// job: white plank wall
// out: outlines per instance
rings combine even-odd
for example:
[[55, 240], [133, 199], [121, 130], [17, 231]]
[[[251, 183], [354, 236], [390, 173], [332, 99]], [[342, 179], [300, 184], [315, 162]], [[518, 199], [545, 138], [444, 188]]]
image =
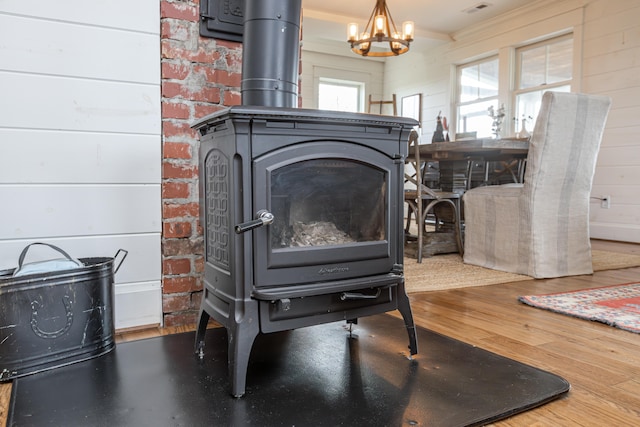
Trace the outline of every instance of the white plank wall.
[[128, 31], [152, 34], [159, 34], [160, 4], [159, 0], [111, 0], [107, 2], [88, 2], [84, 0], [66, 0], [62, 2], [53, 2], [45, 0], [35, 0], [27, 2], [20, 0], [3, 0], [0, 13], [9, 15], [31, 17], [58, 22], [71, 22], [89, 26], [109, 28], [119, 31]]
[[640, 242], [640, 77], [640, 2], [636, 0], [620, 0], [614, 1], [599, 0], [590, 2], [585, 9], [584, 30], [583, 91], [590, 93], [609, 95], [613, 101], [597, 164], [592, 193], [594, 197], [611, 196], [611, 209], [602, 209], [597, 199], [591, 206], [591, 232], [593, 237], [626, 241]]
[[[115, 312], [117, 329], [162, 323], [161, 296], [161, 183], [160, 18], [158, 0], [117, 0], [99, 3], [71, 0], [60, 3], [39, 0], [33, 2], [7, 1], [0, 3], [0, 164], [0, 269], [16, 267], [19, 253], [30, 242], [43, 241], [58, 245], [76, 257], [113, 257], [120, 248], [130, 252], [115, 277]], [[34, 248], [30, 261], [57, 256], [45, 248]]]
[[14, 100], [0, 116], [0, 126], [25, 129], [42, 129], [74, 131], [113, 132], [132, 134], [152, 135], [160, 131], [160, 117], [154, 117], [154, 113], [159, 110], [160, 102], [158, 88], [147, 84], [84, 79], [45, 75], [8, 72], [0, 72], [0, 90], [5, 101]]
[[154, 183], [160, 172], [160, 164], [149, 162], [150, 158], [159, 156], [158, 135], [146, 135], [103, 133], [80, 131], [73, 132], [53, 130], [15, 129], [0, 128], [0, 139], [3, 155], [0, 159], [0, 183], [5, 184], [46, 183], [51, 181], [53, 174], [57, 183], [109, 183], [116, 184], [137, 183], [142, 184]]

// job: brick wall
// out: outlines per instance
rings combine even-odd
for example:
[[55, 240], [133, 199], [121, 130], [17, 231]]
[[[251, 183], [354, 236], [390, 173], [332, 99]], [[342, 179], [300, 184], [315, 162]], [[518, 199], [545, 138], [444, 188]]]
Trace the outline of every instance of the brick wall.
[[163, 232], [162, 237], [163, 316], [165, 326], [171, 326], [195, 323], [202, 294], [204, 261], [202, 232], [199, 222], [198, 183], [198, 135], [189, 127], [195, 120], [225, 107], [240, 104], [241, 66], [242, 44], [199, 37], [199, 1], [162, 1], [161, 3], [161, 55], [163, 148], [162, 205]]

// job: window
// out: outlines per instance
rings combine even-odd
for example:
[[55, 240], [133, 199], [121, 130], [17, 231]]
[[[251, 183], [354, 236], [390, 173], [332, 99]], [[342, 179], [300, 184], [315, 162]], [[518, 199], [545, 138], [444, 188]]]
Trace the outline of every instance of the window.
[[362, 107], [364, 95], [364, 83], [351, 81], [321, 78], [319, 83], [318, 92], [318, 109], [352, 112], [358, 112], [362, 111]]
[[[496, 111], [504, 103], [509, 105], [502, 126], [502, 135], [513, 135], [521, 129], [523, 117], [527, 122], [527, 131], [532, 131], [540, 106], [543, 93], [548, 90], [567, 92], [571, 90], [573, 70], [573, 34], [567, 34], [517, 48], [515, 51], [508, 47], [503, 48], [503, 52], [510, 51], [508, 55], [500, 56], [513, 58], [515, 66], [513, 73], [505, 60], [500, 64], [497, 56], [460, 65], [457, 68], [456, 133], [476, 132], [478, 138], [491, 137], [493, 120], [489, 115], [489, 108], [493, 107]], [[513, 88], [499, 86], [499, 81], [514, 81]]]
[[[528, 123], [534, 123], [538, 113], [543, 93], [548, 90], [567, 92], [571, 90], [573, 55], [573, 43], [572, 34], [521, 47], [516, 50], [516, 87], [514, 91], [515, 101], [515, 117], [519, 120], [526, 118]], [[532, 131], [532, 124], [527, 129]]]
[[489, 107], [498, 108], [498, 92], [499, 64], [497, 56], [458, 67], [458, 82], [457, 119], [456, 133], [470, 132], [475, 131], [478, 137], [487, 137], [491, 135], [492, 120], [488, 114]]

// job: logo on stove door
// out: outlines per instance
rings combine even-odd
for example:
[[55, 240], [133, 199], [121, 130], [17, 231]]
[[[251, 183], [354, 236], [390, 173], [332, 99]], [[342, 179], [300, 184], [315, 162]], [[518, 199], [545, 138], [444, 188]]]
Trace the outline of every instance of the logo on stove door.
[[318, 271], [318, 274], [322, 275], [329, 274], [333, 274], [347, 272], [349, 271], [349, 267], [333, 267], [329, 268], [323, 267]]

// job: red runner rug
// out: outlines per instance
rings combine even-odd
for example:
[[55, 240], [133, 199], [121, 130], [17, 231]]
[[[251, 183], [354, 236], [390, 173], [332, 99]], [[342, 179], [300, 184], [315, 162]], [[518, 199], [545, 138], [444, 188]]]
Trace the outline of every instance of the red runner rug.
[[519, 301], [534, 307], [572, 316], [583, 319], [601, 322], [631, 332], [640, 333], [640, 283], [631, 283], [629, 284], [617, 285], [576, 291], [541, 295], [519, 296]]

